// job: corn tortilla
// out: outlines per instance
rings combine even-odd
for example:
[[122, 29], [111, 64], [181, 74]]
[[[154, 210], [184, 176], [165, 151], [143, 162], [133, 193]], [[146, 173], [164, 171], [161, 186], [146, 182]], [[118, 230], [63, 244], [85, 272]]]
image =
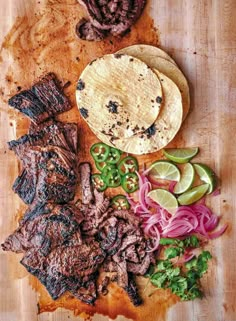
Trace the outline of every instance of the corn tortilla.
[[158, 78], [151, 68], [139, 59], [127, 55], [119, 54], [110, 54], [97, 59], [90, 63], [83, 71], [78, 82], [76, 93], [77, 104], [81, 114], [87, 123], [97, 131], [115, 138], [126, 138], [131, 136], [148, 128], [156, 119], [159, 113], [162, 100], [162, 88]]
[[159, 57], [165, 59], [170, 62], [176, 65], [177, 66], [176, 62], [163, 50], [157, 47], [149, 45], [143, 44], [136, 44], [138, 45], [134, 45], [120, 49], [117, 53], [126, 54], [131, 56], [135, 56], [135, 54], [137, 51], [139, 55], [139, 59], [144, 61], [147, 60], [147, 56], [148, 58], [149, 63], [151, 66], [151, 61], [156, 59], [156, 57]]
[[158, 70], [172, 80], [178, 87], [180, 91], [182, 96], [183, 110], [183, 120], [185, 119], [189, 111], [190, 105], [190, 101], [189, 88], [188, 83], [185, 77], [176, 64], [172, 62], [169, 58], [167, 60], [168, 54], [165, 55], [158, 50], [155, 56], [155, 49], [151, 48], [149, 49], [144, 47], [144, 45], [135, 45], [137, 46], [132, 46], [121, 49], [119, 52], [120, 53], [128, 54], [141, 60], [151, 67]]
[[152, 126], [147, 130], [142, 133], [139, 133], [129, 138], [123, 139], [118, 139], [111, 142], [107, 136], [102, 135], [98, 135], [98, 138], [104, 142], [114, 146], [119, 149], [125, 152], [139, 155], [144, 154], [151, 153], [159, 150], [165, 147], [175, 136], [180, 128], [182, 121], [182, 114], [183, 114], [181, 93], [175, 83], [163, 74], [162, 74], [156, 70], [155, 71], [161, 81], [163, 92], [163, 103], [160, 114]]

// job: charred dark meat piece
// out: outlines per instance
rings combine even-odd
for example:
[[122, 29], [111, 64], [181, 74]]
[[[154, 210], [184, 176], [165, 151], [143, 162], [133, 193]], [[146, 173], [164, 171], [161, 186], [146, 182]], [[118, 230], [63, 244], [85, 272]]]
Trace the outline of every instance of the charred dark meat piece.
[[85, 204], [90, 204], [94, 199], [93, 191], [91, 181], [91, 168], [89, 163], [81, 163], [79, 167], [80, 179], [81, 186], [82, 188], [82, 203]]
[[[78, 238], [79, 225], [83, 220], [83, 216], [75, 206], [71, 205], [61, 205], [51, 204], [50, 209], [46, 205], [44, 208], [46, 213], [25, 221], [20, 226], [16, 231], [11, 234], [2, 245], [3, 250], [18, 252], [23, 252], [33, 248], [37, 249], [43, 253], [43, 255], [47, 255], [56, 247], [63, 244], [67, 240], [76, 232]], [[80, 244], [82, 243], [81, 236], [80, 238]]]
[[105, 35], [111, 34], [116, 36], [126, 34], [134, 23], [140, 16], [146, 3], [146, 0], [117, 0], [105, 1], [83, 0], [79, 0], [80, 3], [85, 6], [90, 18], [90, 22], [83, 19], [77, 24], [76, 29], [77, 36], [82, 39], [87, 40], [93, 40], [98, 41], [104, 39]]
[[100, 30], [93, 26], [90, 22], [85, 19], [82, 19], [77, 23], [76, 28], [76, 32], [77, 36], [83, 40], [94, 41], [100, 41], [104, 39], [106, 37], [107, 33], [106, 31]]
[[12, 187], [13, 191], [18, 194], [21, 199], [27, 204], [31, 204], [33, 201], [35, 197], [37, 182], [37, 176], [29, 172], [25, 169], [23, 169], [21, 173], [17, 178], [14, 183]]
[[58, 86], [56, 78], [54, 74], [50, 73], [45, 76], [28, 90], [23, 91], [17, 94], [9, 99], [9, 105], [15, 108], [24, 114], [37, 124], [42, 122], [51, 117], [68, 110], [71, 108], [70, 104], [68, 100], [61, 91]]
[[131, 301], [134, 305], [134, 306], [138, 306], [142, 304], [143, 302], [138, 293], [138, 291], [137, 286], [134, 279], [134, 275], [130, 273], [128, 275], [128, 286], [125, 287], [125, 289]]
[[[31, 204], [34, 200], [36, 196], [36, 192], [40, 190], [40, 187], [45, 185], [45, 173], [42, 169], [38, 159], [33, 152], [30, 154], [30, 149], [36, 149], [35, 145], [43, 147], [50, 146], [60, 147], [60, 154], [64, 154], [63, 159], [68, 158], [65, 154], [72, 155], [74, 159], [71, 169], [75, 172], [77, 172], [77, 168], [75, 171], [75, 166], [77, 167], [76, 157], [78, 141], [78, 129], [76, 124], [64, 124], [60, 122], [54, 122], [50, 121], [46, 127], [42, 128], [38, 131], [32, 126], [30, 130], [30, 133], [8, 143], [11, 150], [13, 150], [22, 161], [27, 168], [23, 168], [22, 172], [13, 185], [13, 189], [21, 198], [26, 204]], [[65, 183], [65, 187], [63, 189], [62, 184], [58, 179], [58, 168], [55, 167], [57, 173], [51, 181], [55, 182], [49, 186], [56, 185], [58, 190], [57, 194], [63, 193], [60, 198], [59, 196], [58, 202], [64, 202], [64, 197], [67, 187], [68, 193], [72, 193], [71, 197], [73, 197], [74, 193], [75, 184], [71, 181], [69, 185]], [[45, 188], [44, 197], [39, 198], [44, 200], [53, 199], [49, 188]], [[44, 153], [45, 159], [45, 163], [48, 153]], [[61, 170], [61, 172], [65, 174], [65, 170]], [[60, 165], [62, 169], [65, 165]], [[34, 168], [36, 164], [38, 168]], [[59, 160], [56, 160], [58, 165]], [[55, 191], [53, 194], [56, 195]], [[43, 166], [44, 170], [45, 166]], [[68, 199], [67, 195], [66, 199]]]
[[77, 181], [77, 158], [75, 154], [58, 147], [48, 145], [47, 147], [36, 146], [32, 146], [25, 150], [23, 160], [24, 169], [33, 176], [37, 183], [36, 186], [29, 186], [29, 188], [35, 187], [34, 197], [38, 202], [43, 201], [53, 201], [57, 203], [65, 203], [74, 198]]

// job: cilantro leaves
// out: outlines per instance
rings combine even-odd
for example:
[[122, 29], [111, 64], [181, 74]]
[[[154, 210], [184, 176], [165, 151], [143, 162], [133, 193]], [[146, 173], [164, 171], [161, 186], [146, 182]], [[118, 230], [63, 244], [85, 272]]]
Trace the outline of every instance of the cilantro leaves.
[[195, 257], [188, 262], [181, 266], [175, 266], [173, 262], [169, 260], [183, 254], [186, 248], [194, 248], [199, 246], [199, 239], [195, 236], [190, 236], [183, 240], [162, 238], [160, 243], [163, 245], [172, 245], [171, 247], [167, 247], [164, 251], [165, 260], [158, 260], [156, 266], [151, 266], [146, 276], [146, 277], [150, 278], [151, 283], [158, 288], [169, 289], [175, 294], [180, 297], [181, 300], [193, 300], [196, 298], [202, 298], [203, 294], [201, 290], [200, 282], [200, 278], [207, 272], [208, 266], [208, 262], [212, 257], [209, 251], [203, 251], [199, 256]]

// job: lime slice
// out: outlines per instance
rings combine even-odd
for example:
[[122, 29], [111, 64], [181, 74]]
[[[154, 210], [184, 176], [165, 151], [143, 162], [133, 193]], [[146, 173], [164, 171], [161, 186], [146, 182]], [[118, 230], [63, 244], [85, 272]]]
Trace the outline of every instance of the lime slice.
[[189, 163], [185, 164], [183, 169], [181, 173], [181, 177], [179, 182], [175, 185], [174, 189], [174, 193], [177, 194], [181, 194], [187, 191], [191, 186], [194, 180], [195, 173], [194, 170], [193, 166]]
[[201, 180], [206, 183], [209, 184], [209, 188], [208, 193], [209, 195], [216, 187], [217, 183], [217, 179], [216, 175], [211, 168], [206, 165], [197, 163], [195, 164], [193, 164], [195, 170]]
[[157, 161], [153, 163], [150, 167], [149, 176], [153, 177], [155, 179], [161, 179], [168, 180], [179, 181], [180, 179], [180, 172], [177, 166], [170, 162], [169, 161], [161, 160], [162, 161]]
[[177, 163], [186, 163], [190, 161], [198, 152], [198, 147], [194, 148], [190, 148], [172, 149], [165, 149], [163, 150], [165, 157]]
[[178, 197], [178, 200], [179, 204], [184, 205], [189, 205], [197, 201], [203, 197], [207, 191], [209, 187], [209, 184], [203, 184], [198, 186], [197, 186], [184, 193]]
[[155, 189], [148, 193], [148, 195], [151, 199], [157, 203], [166, 210], [173, 215], [174, 215], [178, 207], [178, 203], [176, 198], [175, 198], [173, 194], [172, 194], [166, 190], [162, 189]]

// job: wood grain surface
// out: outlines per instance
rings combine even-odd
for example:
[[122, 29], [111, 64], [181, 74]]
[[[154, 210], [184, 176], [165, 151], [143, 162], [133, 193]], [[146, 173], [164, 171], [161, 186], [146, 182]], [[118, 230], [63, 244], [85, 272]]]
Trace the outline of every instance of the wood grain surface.
[[[29, 122], [16, 112], [10, 110], [6, 103], [11, 94], [16, 93], [18, 85], [25, 89], [45, 71], [55, 71], [63, 81], [71, 80], [72, 84], [67, 90], [74, 108], [60, 119], [67, 121], [78, 121], [80, 129], [81, 160], [89, 159], [88, 147], [96, 139], [80, 118], [76, 109], [74, 97], [74, 88], [80, 72], [91, 59], [102, 54], [112, 52], [133, 43], [142, 43], [158, 44], [174, 58], [188, 79], [191, 92], [191, 111], [179, 133], [170, 146], [199, 146], [201, 151], [197, 159], [213, 167], [221, 180], [221, 196], [209, 199], [209, 204], [229, 225], [227, 232], [220, 238], [210, 242], [207, 246], [214, 256], [208, 273], [202, 282], [205, 295], [203, 300], [181, 303], [170, 297], [166, 293], [160, 292], [157, 297], [147, 304], [148, 310], [154, 312], [146, 318], [142, 310], [129, 310], [125, 317], [118, 316], [116, 320], [123, 320], [184, 321], [236, 321], [236, 168], [236, 7], [236, 0], [151, 0], [143, 16], [132, 30], [131, 34], [120, 40], [106, 40], [103, 44], [91, 43], [85, 45], [76, 39], [73, 32], [75, 24], [84, 13], [83, 9], [73, 0], [45, 0], [41, 1], [27, 0], [0, 0], [0, 15], [1, 19], [0, 40], [3, 45], [0, 54], [0, 93], [1, 97], [0, 118], [0, 243], [17, 225], [17, 220], [26, 207], [12, 191], [11, 186], [19, 172], [20, 166], [12, 152], [8, 151], [6, 142], [19, 136], [26, 132]], [[37, 313], [56, 309], [51, 302], [45, 299], [44, 293], [39, 284], [30, 277], [19, 263], [21, 256], [0, 250], [0, 321], [52, 321], [81, 320], [82, 317], [74, 316], [74, 312], [60, 307], [66, 307], [62, 300], [55, 312]], [[160, 153], [139, 158], [140, 161], [150, 162], [159, 157]], [[111, 320], [108, 316], [94, 314], [93, 321]], [[113, 305], [119, 306], [119, 302], [113, 301]], [[100, 313], [109, 314], [101, 310]]]

